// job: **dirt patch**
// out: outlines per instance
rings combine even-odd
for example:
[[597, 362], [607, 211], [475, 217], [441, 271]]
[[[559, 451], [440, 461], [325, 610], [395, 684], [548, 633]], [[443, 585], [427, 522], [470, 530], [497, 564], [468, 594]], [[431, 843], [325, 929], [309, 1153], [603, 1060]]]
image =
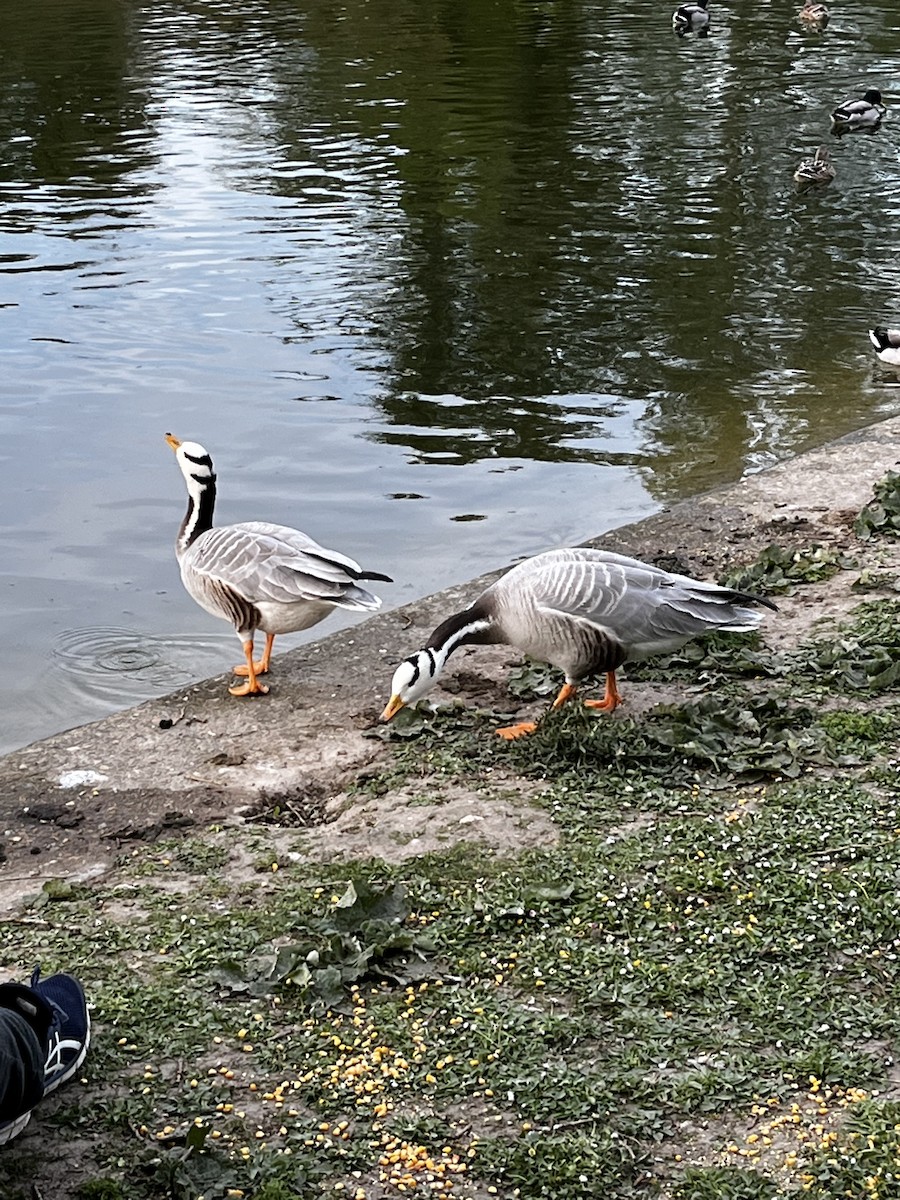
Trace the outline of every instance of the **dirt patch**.
[[502, 856], [516, 854], [529, 847], [554, 845], [559, 834], [546, 812], [522, 799], [515, 800], [492, 793], [473, 793], [452, 783], [438, 786], [431, 780], [419, 787], [406, 786], [379, 798], [358, 796], [343, 804], [342, 811], [328, 826], [296, 841], [296, 851], [306, 861], [341, 861], [371, 857], [393, 863], [451, 848], [461, 842], [477, 843]]

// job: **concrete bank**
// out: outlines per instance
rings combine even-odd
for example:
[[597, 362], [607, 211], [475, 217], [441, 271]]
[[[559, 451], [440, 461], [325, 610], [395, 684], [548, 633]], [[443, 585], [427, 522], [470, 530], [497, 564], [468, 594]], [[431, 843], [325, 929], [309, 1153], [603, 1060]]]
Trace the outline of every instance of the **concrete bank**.
[[[314, 795], [327, 805], [390, 746], [361, 734], [374, 723], [385, 701], [394, 663], [419, 646], [438, 621], [470, 600], [492, 576], [485, 576], [376, 617], [296, 650], [275, 656], [269, 696], [240, 701], [227, 695], [228, 676], [221, 676], [18, 750], [0, 759], [0, 841], [7, 857], [0, 867], [0, 909], [8, 910], [51, 878], [83, 880], [100, 878], [132, 839], [152, 839], [170, 831], [238, 819], [265, 795], [286, 803]], [[592, 543], [710, 578], [727, 562], [750, 562], [768, 544], [854, 548], [851, 520], [871, 496], [873, 484], [900, 460], [900, 418], [890, 418], [822, 448], [608, 534]], [[786, 600], [768, 635], [774, 643], [829, 613], [837, 616], [858, 601], [839, 577], [814, 597]], [[460, 652], [447, 675], [447, 688], [476, 701], [484, 680], [495, 692], [516, 652], [499, 647]], [[355, 824], [351, 813], [338, 833], [361, 852], [377, 853], [376, 818]]]

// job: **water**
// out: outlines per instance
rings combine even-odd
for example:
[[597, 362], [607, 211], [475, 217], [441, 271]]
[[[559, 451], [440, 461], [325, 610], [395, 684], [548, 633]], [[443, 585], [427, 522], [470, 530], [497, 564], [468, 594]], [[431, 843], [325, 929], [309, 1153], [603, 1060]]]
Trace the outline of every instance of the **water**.
[[[876, 365], [864, 330], [872, 323], [900, 324], [896, 119], [871, 136], [828, 138], [828, 113], [841, 99], [878, 85], [895, 112], [900, 16], [894, 0], [842, 0], [825, 34], [801, 32], [792, 3], [715, 4], [711, 38], [676, 40], [660, 0], [430, 0], [135, 2], [125, 0], [0, 1], [0, 523], [6, 688], [0, 701], [0, 749], [7, 749], [224, 669], [241, 657], [235, 637], [183, 594], [171, 546], [184, 506], [182, 481], [162, 434], [201, 441], [213, 452], [220, 479], [219, 520], [270, 519], [294, 525], [397, 579], [381, 591], [390, 607], [540, 549], [583, 539], [895, 411], [897, 377]], [[826, 192], [797, 196], [790, 174], [821, 141], [831, 144], [838, 177]], [[336, 617], [281, 648], [339, 627]]]

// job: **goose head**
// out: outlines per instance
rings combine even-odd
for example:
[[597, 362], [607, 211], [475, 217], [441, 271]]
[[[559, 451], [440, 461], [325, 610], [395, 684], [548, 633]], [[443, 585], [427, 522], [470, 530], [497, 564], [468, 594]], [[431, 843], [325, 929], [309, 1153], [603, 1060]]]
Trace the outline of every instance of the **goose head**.
[[381, 716], [382, 721], [390, 721], [401, 708], [422, 699], [433, 687], [446, 661], [446, 655], [439, 650], [423, 649], [404, 660], [396, 669], [392, 679], [390, 699]]
[[216, 480], [211, 457], [206, 449], [198, 443], [190, 441], [181, 441], [169, 432], [165, 436], [167, 442], [174, 451], [178, 465], [184, 477], [190, 494], [195, 495]]

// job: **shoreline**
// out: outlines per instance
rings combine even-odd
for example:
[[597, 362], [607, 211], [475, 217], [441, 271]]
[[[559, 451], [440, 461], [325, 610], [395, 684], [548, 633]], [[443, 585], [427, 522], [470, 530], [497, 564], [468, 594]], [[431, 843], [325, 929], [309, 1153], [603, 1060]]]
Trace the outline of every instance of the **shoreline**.
[[[0, 809], [7, 859], [0, 888], [0, 905], [8, 905], [53, 877], [82, 881], [101, 878], [123, 843], [180, 827], [224, 821], [254, 805], [262, 795], [287, 795], [310, 784], [334, 793], [376, 758], [383, 744], [360, 735], [377, 723], [395, 663], [416, 649], [444, 616], [469, 602], [504, 567], [286, 652], [274, 658], [269, 696], [239, 701], [227, 695], [227, 675], [208, 679], [96, 721], [43, 739], [0, 757]], [[727, 562], [750, 562], [767, 544], [840, 538], [841, 523], [869, 500], [874, 483], [900, 460], [900, 417], [886, 419], [829, 444], [585, 542], [710, 579]], [[433, 698], [479, 688], [468, 676], [502, 679], [515, 652], [501, 646], [458, 652]], [[779, 620], [767, 621], [766, 638], [780, 640]]]

